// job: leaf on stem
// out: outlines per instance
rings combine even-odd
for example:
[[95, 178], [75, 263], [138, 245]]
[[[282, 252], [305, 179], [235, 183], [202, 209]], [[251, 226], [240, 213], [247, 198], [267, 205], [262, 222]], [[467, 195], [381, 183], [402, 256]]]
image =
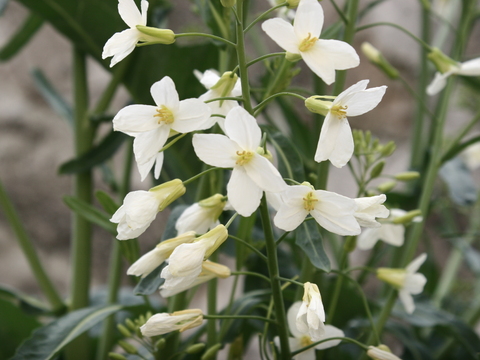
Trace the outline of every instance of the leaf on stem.
[[[8, 60], [17, 54], [29, 41], [36, 32], [40, 29], [43, 24], [43, 19], [35, 14], [30, 14], [24, 22], [18, 31], [13, 35], [9, 41], [0, 51], [0, 61], [4, 61]], [[2, 13], [7, 1], [3, 0], [4, 1], [0, 0], [0, 14]]]
[[329, 259], [323, 247], [323, 240], [317, 225], [314, 221], [306, 221], [298, 227], [296, 231], [296, 238], [295, 243], [305, 252], [313, 266], [326, 272], [329, 272], [331, 268]]
[[116, 234], [116, 224], [110, 222], [110, 216], [104, 212], [89, 204], [84, 201], [72, 196], [65, 196], [63, 199], [66, 204], [69, 208], [83, 217], [90, 222], [99, 226], [113, 234]]

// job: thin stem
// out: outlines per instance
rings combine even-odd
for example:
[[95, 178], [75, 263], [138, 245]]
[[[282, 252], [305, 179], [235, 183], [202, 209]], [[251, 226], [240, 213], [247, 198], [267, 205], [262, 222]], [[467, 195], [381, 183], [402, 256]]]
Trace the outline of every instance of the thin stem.
[[267, 277], [259, 273], [246, 271], [234, 271], [230, 273], [233, 275], [242, 275], [255, 276], [260, 278], [268, 282], [269, 283], [271, 282], [270, 278]]
[[183, 133], [176, 137], [159, 150], [159, 152], [162, 152], [168, 149], [169, 148], [181, 139], [187, 135], [189, 134], [187, 133]]
[[[208, 282], [207, 289], [207, 310], [209, 315], [215, 315], [217, 312], [217, 288], [218, 282], [216, 277]], [[214, 346], [217, 342], [217, 321], [207, 321], [207, 347]], [[211, 260], [215, 262], [218, 260], [218, 254], [217, 252], [211, 255]], [[211, 359], [213, 360], [217, 357], [215, 356]]]
[[313, 343], [307, 346], [292, 352], [292, 357], [301, 353], [318, 345], [324, 342], [326, 342], [332, 340], [340, 340], [352, 343], [360, 347], [365, 350], [368, 350], [368, 346], [354, 339], [345, 337], [333, 337], [324, 339], [321, 340]]
[[276, 321], [269, 319], [265, 317], [248, 315], [203, 315], [203, 318], [207, 320], [214, 319], [219, 319], [228, 320], [232, 319], [249, 320], [259, 320], [270, 323], [275, 324], [276, 324]]
[[245, 241], [235, 236], [229, 234], [228, 237], [231, 238], [236, 241], [241, 243], [247, 247], [251, 250], [255, 252], [262, 260], [267, 261], [267, 257], [252, 245]]
[[3, 208], [5, 215], [15, 234], [18, 242], [24, 254], [39, 285], [52, 308], [53, 312], [58, 313], [62, 312], [65, 306], [61, 298], [44, 268], [40, 260], [32, 242], [27, 233], [12, 203], [5, 190], [1, 181], [0, 182], [0, 204]]
[[302, 288], [302, 289], [304, 288], [304, 284], [295, 280], [278, 276], [275, 278], [281, 281], [288, 282], [296, 285]]
[[[479, 122], [480, 118], [480, 110], [465, 127], [459, 131], [455, 138], [451, 141], [444, 152], [445, 155], [448, 155], [458, 144], [473, 127]], [[442, 157], [445, 158], [445, 156]]]
[[241, 97], [218, 97], [220, 98], [215, 98], [204, 101], [204, 103], [210, 103], [216, 101], [232, 100], [235, 101], [243, 101], [243, 98]]
[[274, 11], [280, 8], [288, 5], [287, 1], [271, 8], [260, 15], [254, 20], [245, 28], [244, 33], [246, 33], [258, 22], [263, 19], [269, 14]]
[[278, 246], [290, 233], [290, 231], [289, 231], [287, 232], [286, 232], [280, 236], [280, 237], [276, 242], [276, 246]]
[[228, 221], [225, 226], [228, 230], [229, 227], [233, 222], [238, 215], [237, 211]]
[[187, 37], [189, 36], [200, 37], [205, 37], [210, 38], [215, 40], [220, 41], [231, 46], [236, 46], [236, 44], [232, 42], [221, 37], [210, 34], [202, 33], [191, 32], [193, 33], [185, 33], [175, 34], [175, 38]]
[[183, 182], [184, 185], [187, 185], [192, 182], [203, 176], [208, 173], [212, 171], [221, 169], [223, 168], [212, 167], [214, 168], [210, 168], [192, 177], [184, 181]]
[[306, 100], [306, 98], [298, 94], [290, 92], [280, 92], [270, 96], [264, 100], [253, 109], [255, 117], [262, 109], [266, 104], [275, 98], [281, 96], [292, 96], [300, 99], [304, 101]]
[[236, 26], [237, 46], [236, 44], [238, 62], [241, 84], [242, 92], [242, 96], [244, 99], [244, 107], [249, 113], [253, 115], [253, 111], [251, 102], [248, 73], [246, 58], [245, 44], [243, 24], [243, 12], [244, 0], [237, 0], [237, 12], [235, 12], [237, 17]]
[[[261, 61], [271, 57], [281, 56], [285, 56], [285, 52], [279, 52], [275, 53], [272, 53], [261, 56], [255, 59], [250, 61], [247, 63], [247, 67], [249, 67], [254, 64]], [[236, 67], [235, 69], [237, 69]]]
[[[337, 279], [332, 297], [330, 301], [330, 304], [327, 315], [327, 319], [328, 323], [332, 324], [333, 322], [333, 318], [335, 314], [336, 308], [342, 287], [343, 281], [343, 277], [338, 277]], [[342, 252], [340, 263], [340, 270], [343, 270], [342, 271], [346, 268], [347, 264], [348, 252], [343, 249]]]
[[260, 208], [260, 213], [265, 237], [269, 274], [271, 279], [272, 289], [272, 293], [277, 323], [278, 321], [278, 333], [280, 340], [280, 346], [281, 350], [280, 359], [285, 360], [291, 360], [291, 355], [289, 341], [288, 327], [282, 291], [280, 283], [277, 279], [279, 275], [278, 258], [277, 260], [276, 246], [270, 221], [270, 220], [266, 198], [265, 194], [262, 198]]
[[330, 1], [335, 9], [337, 13], [341, 18], [345, 25], [349, 23], [349, 21], [343, 12], [338, 6], [335, 1], [336, 0], [330, 0]]

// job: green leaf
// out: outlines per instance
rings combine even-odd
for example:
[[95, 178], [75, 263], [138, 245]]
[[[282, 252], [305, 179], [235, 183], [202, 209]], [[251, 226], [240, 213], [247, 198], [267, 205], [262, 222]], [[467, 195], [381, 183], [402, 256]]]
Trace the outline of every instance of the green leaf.
[[165, 279], [161, 278], [160, 273], [165, 266], [165, 262], [160, 265], [153, 271], [145, 277], [141, 279], [134, 289], [134, 295], [150, 295], [156, 292], [159, 288], [165, 281]]
[[[28, 42], [31, 38], [40, 28], [43, 24], [43, 19], [39, 16], [35, 14], [30, 14], [24, 22], [24, 23], [18, 31], [13, 36], [9, 41], [0, 51], [0, 61], [4, 61], [8, 60], [18, 53]], [[2, 6], [6, 6], [0, 3], [0, 13], [3, 11]]]
[[73, 112], [72, 108], [61, 95], [57, 92], [53, 86], [44, 75], [42, 71], [36, 68], [32, 72], [32, 76], [34, 80], [34, 83], [41, 94], [53, 110], [63, 118], [73, 127], [74, 121], [73, 116]]
[[4, 299], [9, 301], [13, 303], [17, 306], [23, 311], [28, 314], [33, 315], [45, 314], [50, 312], [50, 308], [43, 303], [39, 300], [35, 298], [28, 296], [17, 291], [4, 286], [0, 286], [0, 299]]
[[177, 231], [175, 227], [175, 225], [178, 219], [188, 206], [186, 205], [179, 205], [174, 208], [170, 214], [166, 225], [165, 230], [162, 236], [162, 241], [167, 240], [173, 238], [177, 236]]
[[468, 147], [480, 141], [480, 136], [476, 136], [471, 139], [460, 144], [459, 144], [448, 152], [442, 157], [442, 163], [446, 162], [453, 158], [459, 154]]
[[29, 339], [22, 344], [15, 355], [11, 360], [49, 360], [53, 358], [69, 343], [77, 337], [110, 315], [115, 313], [124, 307], [120, 305], [105, 306], [82, 309], [72, 312], [35, 331], [30, 339]]
[[113, 234], [116, 234], [116, 224], [109, 222], [110, 216], [102, 211], [84, 201], [72, 196], [65, 196], [63, 199], [66, 204], [69, 208], [83, 217], [90, 222], [99, 226]]
[[128, 136], [119, 132], [111, 131], [100, 143], [89, 151], [78, 158], [66, 162], [61, 165], [59, 169], [59, 174], [68, 174], [79, 173], [90, 170], [92, 168], [110, 159]]
[[323, 240], [317, 225], [314, 220], [304, 222], [296, 229], [296, 238], [295, 243], [305, 252], [313, 266], [326, 272], [329, 272], [331, 268], [329, 259], [323, 247]]
[[439, 174], [442, 179], [447, 185], [451, 199], [458, 205], [465, 206], [473, 205], [476, 201], [477, 197], [477, 190], [476, 185], [470, 170], [467, 167], [461, 158], [457, 157], [445, 163], [440, 169]]
[[14, 354], [16, 349], [24, 340], [30, 336], [33, 330], [42, 325], [33, 317], [26, 314], [20, 309], [10, 302], [6, 300], [0, 299], [0, 359], [10, 359]]
[[113, 215], [117, 210], [120, 206], [115, 201], [105, 192], [101, 190], [100, 190], [95, 193], [95, 196], [104, 209], [109, 215]]

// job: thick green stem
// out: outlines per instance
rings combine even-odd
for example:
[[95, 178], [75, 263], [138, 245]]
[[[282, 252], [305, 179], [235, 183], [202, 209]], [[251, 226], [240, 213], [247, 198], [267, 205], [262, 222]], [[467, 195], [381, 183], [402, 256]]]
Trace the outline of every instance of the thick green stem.
[[[76, 212], [73, 216], [73, 227], [71, 253], [72, 272], [71, 281], [71, 310], [75, 310], [89, 306], [89, 292], [91, 273], [91, 223]], [[75, 48], [73, 57], [74, 69], [74, 80], [75, 88], [74, 92], [75, 104], [75, 153], [78, 157], [89, 151], [92, 145], [94, 133], [88, 117], [88, 91], [86, 61], [86, 55], [80, 50]], [[74, 196], [88, 204], [92, 203], [92, 177], [91, 170], [75, 174], [74, 183]], [[68, 360], [79, 359], [86, 359], [90, 357], [90, 349], [87, 334], [83, 334], [71, 343], [67, 349], [67, 356]]]
[[278, 333], [280, 341], [280, 351], [281, 349], [280, 359], [285, 360], [291, 360], [289, 341], [288, 327], [280, 280], [278, 280], [279, 275], [279, 271], [276, 247], [275, 241], [269, 215], [267, 202], [264, 194], [261, 202], [260, 209], [261, 219], [265, 237], [267, 255], [268, 259], [268, 268], [271, 281], [272, 290], [272, 294], [276, 316], [276, 320], [278, 324]]
[[[207, 287], [207, 310], [209, 316], [217, 314], [217, 288], [218, 282], [216, 278], [209, 281]], [[207, 322], [207, 348], [213, 346], [218, 343], [217, 336], [217, 322], [213, 319]], [[218, 257], [218, 253], [213, 253], [209, 260], [216, 262]], [[216, 359], [216, 355], [210, 359]]]
[[0, 180], [0, 205], [3, 209], [6, 217], [12, 228], [16, 236], [18, 242], [24, 254], [39, 285], [52, 308], [53, 312], [57, 313], [62, 311], [65, 306], [62, 300], [41, 263], [37, 253], [21, 221]]
[[[329, 308], [326, 319], [330, 325], [333, 323], [333, 318], [335, 314], [337, 304], [342, 287], [343, 281], [343, 276], [338, 276], [336, 281], [334, 291], [330, 303]], [[342, 254], [340, 262], [340, 271], [345, 270], [347, 266], [348, 252], [342, 249]]]
[[237, 13], [236, 30], [237, 42], [236, 46], [238, 63], [241, 83], [243, 102], [244, 107], [249, 113], [253, 115], [253, 110], [251, 102], [249, 82], [248, 71], [247, 63], [246, 58], [244, 33], [243, 22], [244, 15], [243, 10], [244, 0], [237, 0]]

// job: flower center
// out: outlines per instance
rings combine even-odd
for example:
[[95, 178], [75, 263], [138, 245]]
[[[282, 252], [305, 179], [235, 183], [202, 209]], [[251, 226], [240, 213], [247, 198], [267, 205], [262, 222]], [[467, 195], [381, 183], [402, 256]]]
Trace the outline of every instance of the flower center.
[[302, 52], [309, 51], [307, 50], [311, 49], [318, 40], [318, 38], [316, 37], [312, 37], [310, 32], [308, 35], [305, 39], [303, 39], [299, 46], [299, 50]]
[[335, 105], [331, 108], [330, 112], [335, 115], [342, 119], [346, 118], [348, 106], [347, 105], [343, 106], [339, 105]]
[[158, 120], [158, 124], [161, 124], [162, 122], [166, 124], [170, 124], [174, 122], [174, 117], [172, 112], [164, 105], [160, 106], [162, 107], [156, 109], [157, 114], [153, 115], [159, 118]]
[[302, 347], [304, 347], [312, 344], [313, 343], [310, 337], [311, 336], [305, 335], [304, 335], [298, 340], [300, 340], [301, 346]]
[[311, 211], [314, 209], [316, 201], [317, 203], [318, 201], [313, 191], [311, 192], [310, 192], [303, 198], [304, 204], [304, 209], [310, 212]]
[[250, 162], [254, 155], [254, 153], [250, 151], [245, 151], [238, 151], [236, 152], [237, 156], [237, 159], [236, 164], [241, 166]]

